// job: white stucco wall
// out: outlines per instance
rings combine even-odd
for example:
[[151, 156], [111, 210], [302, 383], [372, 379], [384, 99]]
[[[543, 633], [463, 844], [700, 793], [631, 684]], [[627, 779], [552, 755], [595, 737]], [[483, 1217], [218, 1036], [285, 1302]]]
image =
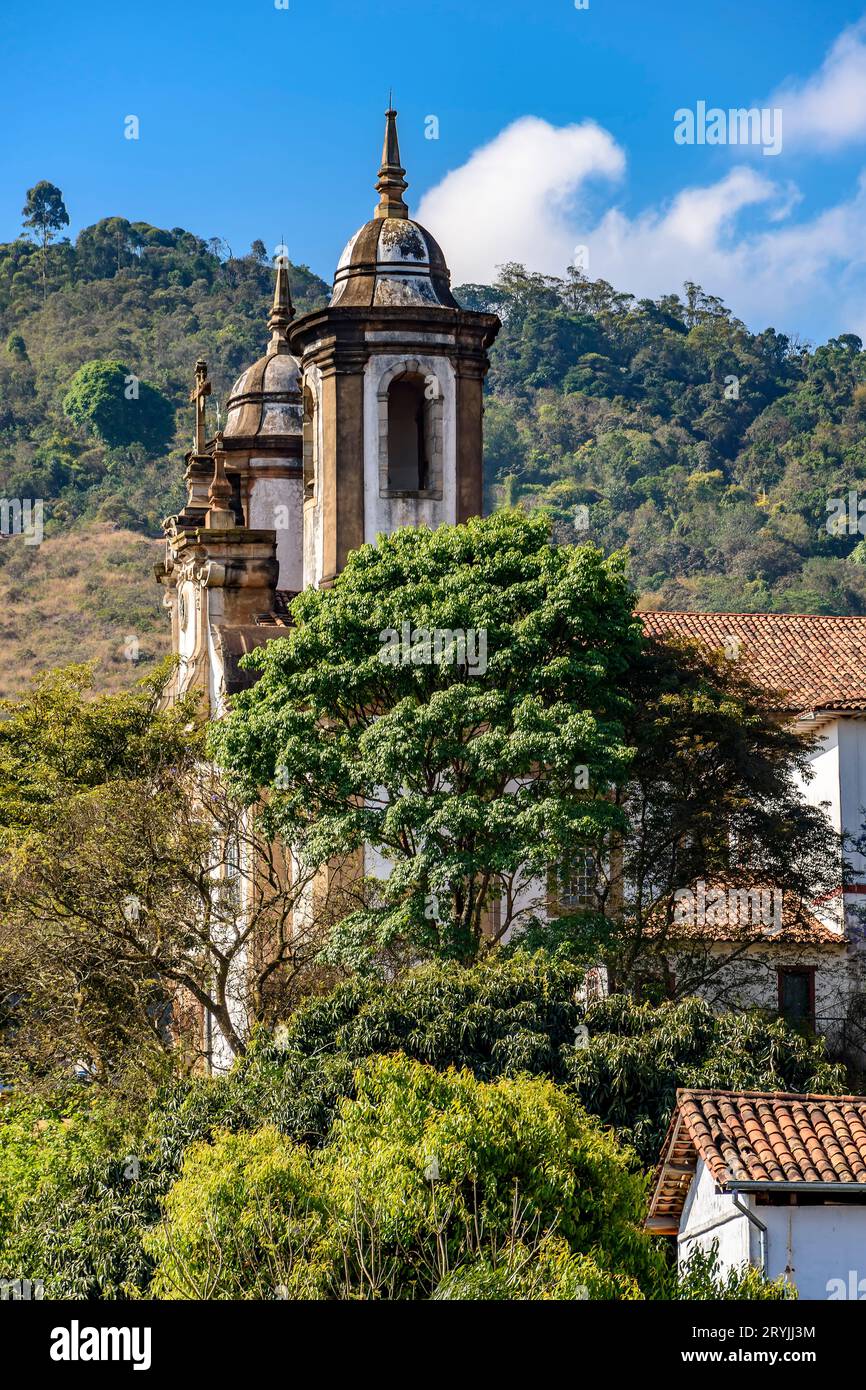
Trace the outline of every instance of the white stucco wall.
[[[813, 774], [812, 780], [797, 779], [803, 797], [811, 805], [822, 806], [835, 830], [841, 829], [841, 813], [839, 763], [840, 724], [848, 721], [833, 721], [820, 732], [819, 743], [809, 759], [810, 769]], [[808, 733], [809, 724], [804, 722], [801, 727]]]
[[833, 1288], [832, 1281], [841, 1279], [848, 1283], [849, 1271], [858, 1271], [858, 1279], [866, 1276], [866, 1206], [824, 1204], [819, 1206], [760, 1207], [758, 1214], [768, 1227], [767, 1242], [768, 1269], [772, 1277], [787, 1270], [789, 1279], [797, 1288], [801, 1299], [827, 1300]]
[[[752, 947], [744, 954], [719, 967], [698, 992], [714, 1007], [735, 1008], [757, 1008], [775, 1012], [778, 1008], [778, 967], [815, 968], [815, 1016], [817, 1032], [825, 1034], [833, 1046], [839, 1042], [848, 1007], [851, 986], [850, 963], [844, 946], [813, 949], [792, 944], [786, 947]], [[730, 954], [730, 948], [719, 946], [711, 954], [719, 960]], [[672, 956], [672, 963], [676, 971], [676, 959]]]
[[[753, 1194], [740, 1194], [740, 1199], [767, 1228], [765, 1240], [766, 1271], [769, 1278], [784, 1276], [797, 1287], [800, 1299], [820, 1300], [857, 1294], [866, 1299], [866, 1206], [825, 1203], [813, 1206], [757, 1206]], [[758, 1267], [760, 1260], [760, 1234], [745, 1215], [738, 1214], [731, 1193], [719, 1193], [704, 1163], [700, 1160], [683, 1210], [678, 1241], [678, 1256], [681, 1266], [697, 1246], [708, 1251], [717, 1240], [721, 1272], [741, 1266], [748, 1259]], [[857, 1288], [861, 1279], [865, 1284], [862, 1292]]]
[[[838, 774], [840, 786], [841, 814], [841, 828], [849, 834], [858, 835], [862, 832], [864, 821], [863, 809], [866, 804], [866, 723], [863, 719], [851, 717], [838, 720], [836, 725], [838, 748]], [[852, 861], [862, 867], [866, 864], [862, 856], [852, 857]]]
[[[696, 1247], [709, 1253], [714, 1242], [718, 1242], [719, 1263], [723, 1270], [738, 1267], [752, 1259], [750, 1224], [745, 1215], [737, 1213], [729, 1194], [716, 1193], [715, 1184], [703, 1160], [699, 1159], [695, 1176], [692, 1181], [682, 1214], [678, 1242], [678, 1262], [682, 1266]], [[758, 1249], [756, 1244], [755, 1255], [757, 1259]]]
[[[275, 530], [279, 570], [277, 589], [299, 592], [303, 586], [303, 483], [299, 477], [279, 478], [262, 476], [253, 478], [250, 489], [249, 524], [252, 529]], [[267, 466], [270, 461], [266, 459], [251, 459], [251, 469], [257, 464]]]

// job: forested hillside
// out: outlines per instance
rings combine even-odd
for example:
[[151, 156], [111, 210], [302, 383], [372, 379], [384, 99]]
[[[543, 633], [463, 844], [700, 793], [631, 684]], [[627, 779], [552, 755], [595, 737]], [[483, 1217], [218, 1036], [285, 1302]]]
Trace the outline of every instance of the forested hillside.
[[[827, 499], [866, 489], [866, 358], [859, 339], [848, 334], [817, 348], [789, 340], [771, 328], [751, 334], [720, 301], [692, 284], [657, 301], [639, 300], [574, 272], [561, 281], [506, 265], [495, 286], [462, 286], [456, 292], [466, 307], [494, 309], [504, 322], [492, 355], [486, 419], [487, 504], [550, 505], [562, 538], [593, 539], [606, 548], [627, 545], [644, 607], [825, 612], [866, 612], [866, 548], [857, 533], [828, 534]], [[109, 688], [129, 677], [129, 638], [135, 636], [143, 663], [165, 650], [167, 634], [151, 572], [161, 518], [177, 506], [193, 421], [187, 401], [195, 359], [205, 356], [214, 384], [210, 424], [234, 376], [263, 351], [273, 271], [261, 240], [239, 256], [222, 241], [111, 217], [82, 230], [73, 243], [63, 235], [66, 213], [60, 191], [44, 183], [29, 191], [23, 236], [0, 247], [0, 498], [44, 498], [46, 540], [29, 547], [21, 536], [0, 539], [1, 694], [17, 688], [34, 667], [91, 656], [99, 659]], [[299, 314], [325, 302], [328, 286], [306, 267], [290, 271]], [[131, 376], [140, 394], [133, 429], [127, 412], [112, 411], [113, 398]]]
[[560, 281], [506, 266], [496, 287], [464, 286], [459, 293], [466, 306], [495, 309], [505, 322], [495, 348], [485, 423], [488, 495], [493, 503], [549, 504], [560, 519], [561, 537], [588, 536], [606, 548], [627, 545], [643, 606], [723, 611], [865, 612], [866, 608], [866, 550], [858, 533], [828, 533], [828, 499], [866, 491], [866, 358], [859, 338], [847, 334], [815, 349], [790, 340], [773, 329], [751, 334], [720, 301], [688, 282], [680, 295], [640, 301], [576, 274]]
[[[52, 234], [50, 196], [41, 206], [42, 223], [13, 243], [0, 245], [0, 498], [44, 498], [45, 541], [28, 546], [22, 536], [0, 539], [0, 695], [20, 689], [32, 670], [73, 660], [98, 659], [103, 689], [128, 682], [134, 651], [141, 670], [168, 649], [168, 630], [152, 568], [160, 552], [160, 523], [182, 500], [183, 454], [191, 445], [193, 419], [188, 399], [196, 357], [205, 356], [215, 388], [209, 407], [209, 427], [216, 428], [216, 409], [239, 371], [264, 352], [274, 273], [261, 241], [239, 257], [220, 239], [205, 240], [179, 228], [168, 231], [113, 216], [83, 230], [73, 244]], [[292, 266], [290, 275], [298, 313], [325, 303], [329, 288], [305, 267]], [[130, 373], [140, 380], [137, 409], [118, 423], [106, 407], [106, 390], [120, 388]], [[93, 373], [87, 363], [119, 363], [112, 373]]]

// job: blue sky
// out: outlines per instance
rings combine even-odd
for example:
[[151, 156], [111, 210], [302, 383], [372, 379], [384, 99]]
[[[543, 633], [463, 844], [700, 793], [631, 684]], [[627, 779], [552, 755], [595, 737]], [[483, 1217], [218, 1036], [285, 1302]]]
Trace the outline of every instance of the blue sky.
[[[443, 244], [456, 281], [489, 277], [505, 258], [556, 273], [584, 246], [590, 272], [638, 294], [678, 289], [686, 277], [699, 280], [757, 328], [768, 322], [813, 340], [866, 327], [866, 30], [863, 3], [766, 0], [755, 6], [651, 4], [644, 0], [591, 0], [583, 11], [570, 0], [289, 0], [285, 10], [268, 0], [149, 0], [144, 4], [42, 0], [4, 13], [3, 174], [0, 183], [0, 238], [17, 236], [25, 189], [41, 177], [61, 185], [76, 230], [112, 213], [225, 238], [238, 254], [257, 236], [273, 247], [284, 237], [292, 254], [328, 279], [347, 236], [371, 213], [387, 89], [394, 87], [410, 201]], [[769, 157], [757, 147], [675, 144], [674, 111], [706, 107], [780, 107], [784, 117], [782, 151]], [[127, 115], [139, 117], [140, 139], [123, 138]], [[439, 139], [425, 139], [425, 117], [438, 117]]]

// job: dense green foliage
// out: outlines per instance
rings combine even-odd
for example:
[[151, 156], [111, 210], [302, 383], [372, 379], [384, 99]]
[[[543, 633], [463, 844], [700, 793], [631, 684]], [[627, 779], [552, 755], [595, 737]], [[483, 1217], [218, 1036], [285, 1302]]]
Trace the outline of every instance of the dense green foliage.
[[[200, 744], [191, 699], [164, 707], [165, 668], [121, 694], [92, 697], [93, 669], [80, 665], [38, 677], [22, 701], [0, 704], [0, 1001], [0, 1078], [39, 1085], [80, 1065], [104, 1076], [107, 1062], [116, 1073], [134, 1059], [144, 1068], [162, 1068], [164, 1048], [160, 1022], [165, 1006], [154, 967], [160, 955], [151, 940], [135, 959], [133, 923], [127, 919], [134, 893], [145, 904], [157, 878], [151, 861], [149, 879], [135, 879], [135, 858], [126, 842], [123, 854], [111, 856], [110, 834], [121, 831], [134, 805], [145, 802], [132, 845], [141, 855], [160, 828], [173, 825], [166, 802], [177, 788], [179, 766], [195, 757]], [[115, 937], [100, 931], [98, 875], [102, 870], [110, 884], [102, 889]], [[157, 804], [167, 817], [154, 821]], [[167, 861], [165, 836], [158, 850]]]
[[6, 1102], [0, 1111], [0, 1278], [44, 1280], [45, 1298], [121, 1298], [145, 1291], [152, 1266], [143, 1248], [143, 1233], [160, 1218], [159, 1198], [166, 1189], [165, 1173], [139, 1159], [141, 1131], [147, 1116], [140, 1083], [125, 1097], [77, 1084], [54, 1093], [25, 1095]]
[[63, 401], [64, 412], [73, 422], [90, 430], [108, 446], [117, 447], [138, 443], [155, 454], [166, 448], [174, 433], [174, 417], [172, 408], [164, 396], [147, 382], [139, 381], [124, 363], [108, 360], [97, 360], [86, 363], [77, 372]]
[[[271, 1123], [290, 1136], [317, 1144], [327, 1134], [340, 1096], [351, 1093], [353, 1068], [370, 1056], [399, 1050], [436, 1068], [467, 1067], [482, 1081], [526, 1072], [574, 1089], [587, 1109], [615, 1128], [648, 1167], [655, 1163], [679, 1086], [830, 1092], [845, 1090], [844, 1068], [828, 1063], [822, 1042], [807, 1040], [780, 1021], [755, 1014], [716, 1014], [699, 999], [651, 1007], [618, 995], [583, 1007], [576, 998], [582, 972], [562, 962], [517, 952], [509, 959], [493, 959], [466, 970], [450, 964], [430, 964], [388, 984], [352, 979], [325, 998], [302, 1005], [274, 1039], [262, 1039], [222, 1088], [188, 1082], [167, 1103], [161, 1142], [175, 1157], [206, 1125]], [[580, 1023], [589, 1035], [577, 1034]]]
[[[462, 525], [404, 529], [354, 551], [330, 589], [308, 589], [293, 601], [290, 632], [244, 659], [261, 677], [212, 729], [211, 747], [233, 783], [251, 803], [268, 787], [266, 817], [309, 869], [345, 864], [328, 901], [329, 961], [353, 969], [388, 969], [410, 956], [437, 955], [468, 962], [507, 939], [615, 963], [619, 987], [627, 989], [673, 933], [676, 893], [686, 883], [785, 882], [789, 911], [839, 888], [840, 842], [821, 809], [806, 804], [798, 788], [809, 775], [810, 744], [775, 719], [766, 696], [733, 663], [684, 646], [645, 640], [618, 555], [605, 558], [595, 546], [552, 545], [548, 518], [513, 508]], [[699, 940], [679, 978], [688, 994], [719, 970]], [[376, 871], [364, 846], [377, 850], [388, 870]], [[465, 642], [466, 652], [448, 651], [442, 635]]]
[[[33, 1166], [16, 1146], [21, 1127], [54, 1113], [51, 1096], [27, 1104], [21, 1120], [9, 1106], [0, 1115], [12, 1119], [11, 1141], [0, 1153], [0, 1183], [16, 1193], [17, 1216], [7, 1213], [7, 1238], [0, 1276], [45, 1278], [47, 1297], [114, 1297], [147, 1292], [155, 1256], [173, 1261], [170, 1250], [143, 1245], [160, 1216], [160, 1204], [183, 1170], [198, 1175], [181, 1189], [185, 1235], [208, 1264], [208, 1234], [192, 1221], [196, 1203], [214, 1199], [230, 1166], [255, 1178], [258, 1154], [265, 1177], [275, 1163], [280, 1183], [303, 1185], [311, 1216], [325, 1223], [328, 1244], [340, 1222], [322, 1195], [321, 1182], [346, 1184], [351, 1170], [370, 1176], [355, 1151], [344, 1172], [338, 1156], [349, 1132], [366, 1135], [362, 1148], [372, 1163], [379, 1143], [403, 1145], [392, 1182], [409, 1181], [416, 1195], [425, 1190], [405, 1153], [428, 1147], [418, 1118], [430, 1112], [430, 1094], [445, 1095], [451, 1085], [474, 1106], [486, 1097], [531, 1096], [550, 1114], [569, 1113], [575, 1101], [639, 1153], [626, 1167], [653, 1167], [679, 1085], [830, 1092], [846, 1090], [842, 1069], [828, 1064], [821, 1043], [805, 1040], [782, 1023], [757, 1016], [718, 1016], [698, 1000], [650, 1008], [618, 996], [586, 1007], [575, 1000], [581, 972], [563, 963], [519, 954], [465, 969], [453, 963], [430, 964], [388, 984], [355, 979], [299, 1009], [275, 1036], [263, 1035], [227, 1078], [175, 1080], [154, 1100], [146, 1134], [134, 1128], [121, 1140], [116, 1126], [95, 1152], [79, 1143], [71, 1161]], [[571, 1263], [575, 1250], [555, 1243], [569, 1233], [558, 1227], [539, 1251], [540, 1231], [522, 1234], [513, 1264], [503, 1263], [495, 1249], [475, 1250], [470, 1266], [451, 1269], [437, 1297], [524, 1296], [560, 1297], [575, 1284], [604, 1289], [600, 1269]], [[425, 1072], [396, 1069], [399, 1125], [375, 1130], [376, 1112], [385, 1102], [364, 1100], [348, 1128], [346, 1104], [359, 1098], [359, 1078], [386, 1075], [370, 1069], [371, 1060], [397, 1055], [447, 1076], [440, 1094]], [[657, 1296], [708, 1297], [706, 1270], [693, 1280], [692, 1292], [674, 1291], [670, 1273], [659, 1268], [652, 1284]], [[408, 1202], [407, 1222], [428, 1239], [430, 1207]], [[238, 1239], [261, 1240], [260, 1214], [250, 1206]], [[525, 1172], [519, 1152], [506, 1160], [513, 1177]], [[521, 1091], [526, 1076], [551, 1085], [539, 1091]], [[412, 1076], [427, 1100], [406, 1101]], [[240, 1197], [226, 1190], [228, 1209], [237, 1214]], [[627, 1169], [612, 1158], [621, 1192]], [[281, 1284], [269, 1263], [261, 1276]], [[488, 1089], [472, 1090], [467, 1074]], [[447, 1177], [443, 1148], [436, 1157]], [[516, 1093], [494, 1086], [514, 1082]], [[321, 1165], [312, 1155], [327, 1150]]]
[[[389, 877], [368, 880], [366, 899], [336, 915], [332, 957], [357, 968], [384, 952], [409, 947], [471, 961], [483, 946], [485, 914], [493, 901], [505, 903], [495, 933], [540, 920], [531, 884], [546, 881], [547, 868], [624, 823], [603, 792], [623, 778], [630, 754], [621, 736], [622, 680], [640, 650], [640, 635], [621, 565], [592, 548], [551, 546], [545, 518], [506, 512], [434, 531], [409, 527], [353, 552], [331, 589], [308, 589], [293, 602], [294, 626], [285, 640], [272, 642], [247, 659], [263, 673], [254, 687], [236, 697], [232, 711], [212, 736], [217, 756], [251, 800], [268, 785], [270, 821], [311, 867], [371, 845], [390, 861]], [[464, 634], [467, 653], [435, 651], [431, 635], [435, 631]], [[419, 635], [412, 649], [393, 660], [387, 633], [402, 641], [403, 629]], [[575, 779], [577, 765], [588, 768], [589, 788]]]
[[[398, 1055], [371, 1061], [356, 1073], [353, 1099], [343, 1102], [326, 1145], [311, 1153], [268, 1128], [248, 1134], [219, 1134], [213, 1144], [193, 1146], [166, 1201], [167, 1219], [150, 1240], [157, 1259], [153, 1289], [161, 1297], [283, 1297], [430, 1298], [449, 1275], [501, 1254], [514, 1240], [522, 1246], [522, 1263], [529, 1263], [534, 1247], [543, 1243], [548, 1261], [555, 1254], [556, 1280], [574, 1283], [594, 1265], [596, 1292], [635, 1298], [660, 1266], [660, 1256], [640, 1229], [645, 1182], [629, 1169], [628, 1157], [572, 1099], [548, 1082], [524, 1077], [480, 1084], [469, 1072], [438, 1072]], [[591, 1256], [575, 1267], [570, 1256]]]
[[23, 837], [46, 830], [56, 814], [75, 794], [112, 782], [127, 781], [174, 759], [195, 742], [189, 726], [195, 709], [191, 700], [163, 708], [162, 698], [169, 669], [165, 666], [130, 689], [115, 695], [93, 696], [94, 672], [84, 663], [36, 677], [22, 700], [0, 702], [0, 845], [11, 853]]
[[[193, 426], [188, 400], [194, 362], [199, 355], [207, 359], [214, 384], [209, 426], [216, 429], [216, 407], [240, 371], [263, 353], [274, 273], [262, 242], [240, 257], [216, 237], [208, 241], [182, 229], [167, 230], [113, 216], [83, 229], [74, 241], [54, 239], [63, 222], [43, 239], [43, 223], [28, 228], [30, 234], [0, 248], [0, 496], [44, 498], [48, 533], [77, 518], [107, 520], [154, 534], [164, 516], [179, 504], [183, 451], [189, 448]], [[80, 402], [69, 419], [64, 406], [79, 369], [106, 361], [121, 362], [141, 382], [139, 401], [110, 398], [122, 410], [118, 427], [96, 432], [76, 423], [94, 404], [91, 390], [72, 392]], [[326, 297], [326, 285], [305, 267], [290, 267], [292, 290], [299, 313], [320, 305]], [[60, 215], [43, 197], [39, 217]], [[144, 570], [142, 587], [153, 582]], [[134, 417], [132, 407], [146, 407]]]
[[769, 328], [753, 334], [716, 298], [693, 285], [655, 301], [638, 299], [573, 271], [565, 281], [530, 273], [515, 265], [505, 267], [495, 287], [469, 286], [456, 291], [467, 307], [495, 310], [504, 323], [493, 350], [485, 424], [488, 501], [554, 506], [564, 540], [589, 537], [608, 549], [628, 543], [634, 580], [648, 606], [724, 611], [866, 612], [866, 553], [859, 534], [829, 534], [827, 500], [866, 489], [866, 358], [859, 338], [849, 333], [813, 350]]

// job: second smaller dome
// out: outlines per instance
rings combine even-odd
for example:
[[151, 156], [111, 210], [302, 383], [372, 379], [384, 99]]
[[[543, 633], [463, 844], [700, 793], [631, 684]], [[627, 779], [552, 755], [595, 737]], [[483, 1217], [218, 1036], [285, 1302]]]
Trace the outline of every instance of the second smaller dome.
[[303, 404], [300, 365], [289, 349], [287, 331], [293, 317], [287, 266], [278, 264], [273, 306], [268, 323], [272, 335], [266, 354], [243, 372], [233, 384], [227, 400], [227, 415], [224, 437], [227, 442], [260, 439], [269, 441], [301, 435], [303, 428]]

